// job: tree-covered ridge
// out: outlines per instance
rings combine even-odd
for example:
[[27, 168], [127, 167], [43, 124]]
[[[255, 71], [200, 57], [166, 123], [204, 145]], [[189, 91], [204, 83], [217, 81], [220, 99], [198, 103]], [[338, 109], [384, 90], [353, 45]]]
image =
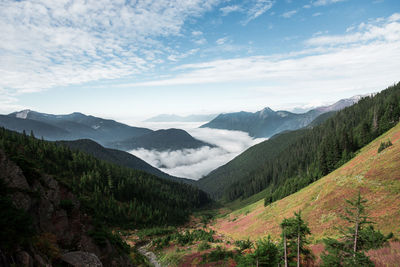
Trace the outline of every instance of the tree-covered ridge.
[[[254, 166], [251, 170], [243, 170], [244, 176], [239, 171], [228, 179], [234, 181], [225, 190], [223, 196], [226, 200], [230, 201], [240, 198], [246, 198], [267, 188], [266, 204], [284, 197], [295, 192], [339, 167], [353, 157], [357, 150], [361, 148], [377, 137], [397, 124], [400, 118], [400, 82], [375, 95], [361, 99], [357, 104], [340, 111], [321, 124], [309, 129], [304, 129], [290, 133], [281, 135], [257, 145], [258, 149], [252, 149], [259, 152], [263, 151], [267, 154], [272, 154], [266, 149], [272, 141], [279, 144], [289, 141], [290, 143], [287, 147], [281, 146], [273, 157], [266, 157], [265, 161], [254, 164], [254, 155], [248, 157], [248, 166]], [[236, 159], [229, 165], [234, 166]], [[225, 171], [229, 173], [229, 169], [225, 167]], [[241, 161], [247, 161], [242, 156]]]
[[57, 180], [68, 186], [80, 199], [85, 209], [97, 219], [101, 220], [110, 225], [138, 227], [154, 225], [166, 225], [183, 223], [187, 218], [191, 210], [209, 202], [207, 195], [193, 186], [164, 180], [147, 173], [126, 168], [99, 160], [85, 153], [77, 151], [72, 151], [67, 147], [50, 142], [36, 139], [34, 137], [16, 133], [0, 128], [0, 147], [23, 171], [28, 181], [39, 177], [44, 173], [54, 176]]

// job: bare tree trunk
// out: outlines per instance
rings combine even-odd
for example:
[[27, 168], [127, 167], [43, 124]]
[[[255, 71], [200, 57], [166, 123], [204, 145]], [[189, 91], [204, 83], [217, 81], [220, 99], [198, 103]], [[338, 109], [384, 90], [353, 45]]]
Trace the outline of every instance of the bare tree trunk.
[[300, 267], [300, 231], [298, 231], [297, 244], [297, 267]]
[[285, 232], [284, 233], [284, 238], [283, 236], [284, 240], [284, 257], [285, 267], [288, 267], [287, 254], [287, 244]]
[[360, 211], [358, 206], [357, 208], [357, 213], [355, 227], [354, 241], [353, 250], [353, 257], [355, 257], [356, 256], [357, 248], [358, 235], [359, 229], [359, 221]]

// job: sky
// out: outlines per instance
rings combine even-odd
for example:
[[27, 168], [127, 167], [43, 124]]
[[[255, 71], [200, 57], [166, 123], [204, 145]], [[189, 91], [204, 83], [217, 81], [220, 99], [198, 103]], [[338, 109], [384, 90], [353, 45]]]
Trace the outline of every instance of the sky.
[[40, 112], [63, 114], [77, 111], [131, 123], [159, 114], [177, 114], [181, 115], [215, 113], [245, 110], [256, 111], [268, 106], [274, 109], [286, 109], [332, 103], [342, 98], [379, 91], [400, 80], [400, 0], [203, 0], [40, 0], [20, 1], [0, 0], [0, 114], [28, 108]]

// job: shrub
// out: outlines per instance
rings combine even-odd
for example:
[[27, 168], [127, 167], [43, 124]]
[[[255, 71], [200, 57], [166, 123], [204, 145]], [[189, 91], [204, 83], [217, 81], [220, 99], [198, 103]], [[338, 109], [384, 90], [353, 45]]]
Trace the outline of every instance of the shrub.
[[43, 233], [41, 234], [35, 238], [34, 243], [35, 248], [40, 252], [45, 255], [51, 260], [58, 259], [61, 255], [60, 249], [59, 248], [57, 244], [57, 239], [55, 235], [51, 233]]
[[198, 246], [198, 251], [203, 251], [211, 248], [211, 247], [208, 242], [204, 241]]
[[253, 243], [248, 239], [246, 240], [241, 240], [235, 241], [235, 245], [238, 246], [240, 251], [242, 251], [246, 249], [252, 248], [253, 247]]
[[210, 262], [224, 261], [230, 258], [233, 258], [234, 256], [233, 252], [232, 251], [228, 251], [220, 246], [217, 246], [216, 249], [207, 254], [204, 254], [202, 260], [203, 263]]
[[379, 153], [385, 149], [391, 146], [392, 146], [392, 144], [390, 140], [386, 141], [388, 142], [381, 142], [380, 147], [378, 149], [378, 153]]

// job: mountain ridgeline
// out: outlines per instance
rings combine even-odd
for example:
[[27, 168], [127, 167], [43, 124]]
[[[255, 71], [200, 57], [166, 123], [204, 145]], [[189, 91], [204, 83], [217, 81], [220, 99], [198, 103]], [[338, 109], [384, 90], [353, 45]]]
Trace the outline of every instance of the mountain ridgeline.
[[77, 150], [85, 152], [101, 160], [107, 161], [118, 165], [127, 167], [132, 169], [139, 170], [152, 174], [158, 177], [167, 179], [172, 180], [178, 182], [184, 182], [189, 184], [193, 184], [196, 182], [194, 180], [176, 177], [175, 177], [163, 172], [147, 163], [143, 160], [127, 152], [114, 149], [106, 148], [95, 142], [91, 140], [87, 139], [79, 139], [81, 140], [69, 141], [56, 141], [60, 144], [68, 147], [73, 150]]
[[127, 151], [135, 149], [142, 148], [150, 150], [155, 150], [162, 151], [169, 150], [192, 149], [196, 149], [204, 146], [208, 146], [213, 147], [213, 145], [201, 141], [194, 138], [189, 134], [185, 131], [180, 129], [167, 129], [165, 130], [158, 130], [141, 136], [128, 139], [117, 142], [108, 143], [107, 146]]
[[358, 103], [320, 120], [321, 124], [311, 124], [315, 126], [289, 132], [281, 133], [249, 149], [225, 165], [215, 170], [198, 182], [199, 186], [210, 193], [214, 198], [229, 201], [249, 197], [264, 190], [266, 195], [266, 204], [290, 195], [339, 167], [353, 157], [358, 150], [383, 133], [398, 123], [400, 119], [400, 82], [375, 95], [362, 98]]
[[0, 126], [4, 127], [10, 130], [16, 131], [21, 133], [25, 131], [27, 133], [33, 132], [35, 136], [52, 141], [86, 139], [90, 139], [104, 146], [112, 148], [126, 150], [126, 151], [139, 148], [161, 150], [174, 150], [196, 148], [203, 146], [213, 146], [194, 138], [184, 130], [172, 129], [154, 131], [146, 128], [134, 127], [114, 121], [86, 115], [78, 112], [66, 115], [57, 115], [41, 113], [28, 110], [17, 112], [7, 115], [0, 115]]
[[320, 115], [327, 112], [337, 111], [354, 104], [360, 99], [360, 96], [356, 96], [348, 99], [343, 99], [329, 106], [321, 107], [314, 109], [302, 114], [298, 114], [286, 111], [274, 111], [267, 107], [260, 111], [254, 113], [241, 111], [243, 112], [221, 114], [211, 121], [201, 126], [203, 128], [209, 128], [233, 130], [243, 131], [248, 133], [251, 137], [266, 137], [268, 138], [278, 133], [290, 130], [296, 130], [307, 126]]
[[110, 226], [138, 228], [148, 226], [180, 224], [188, 219], [188, 216], [193, 209], [198, 208], [210, 201], [206, 193], [188, 184], [172, 182], [141, 171], [128, 168], [96, 159], [95, 157], [79, 151], [74, 151], [63, 145], [37, 139], [33, 137], [0, 128], [0, 150], [4, 151], [9, 158], [21, 168], [28, 182], [46, 175], [52, 176], [60, 183], [68, 187], [79, 199], [83, 209], [97, 220]]

